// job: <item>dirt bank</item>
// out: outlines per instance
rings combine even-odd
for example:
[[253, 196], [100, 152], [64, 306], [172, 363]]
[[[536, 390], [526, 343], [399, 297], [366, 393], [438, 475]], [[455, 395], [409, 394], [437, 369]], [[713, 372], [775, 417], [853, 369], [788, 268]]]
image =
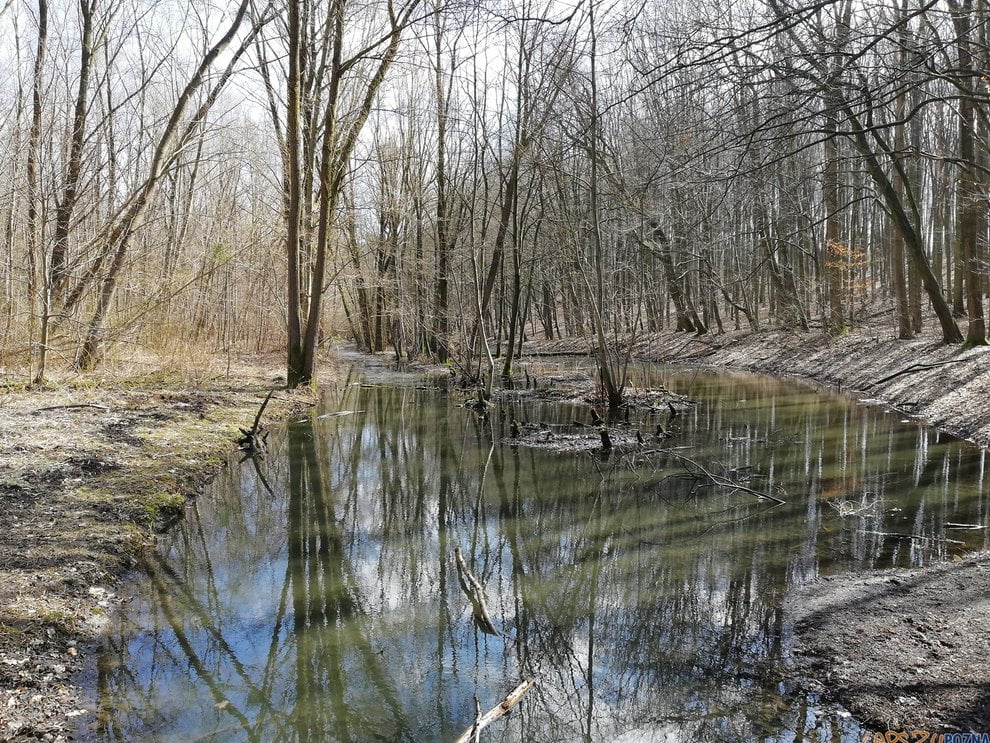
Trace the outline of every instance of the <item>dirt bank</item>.
[[990, 731], [990, 555], [983, 553], [955, 562], [921, 569], [885, 571], [865, 575], [824, 578], [803, 588], [789, 601], [798, 641], [798, 669], [820, 693], [836, 698], [876, 730]]
[[[280, 382], [279, 360], [227, 364], [226, 358], [212, 371], [208, 364], [184, 375], [129, 371], [68, 379], [42, 391], [0, 386], [0, 740], [65, 740], [76, 723], [92, 713], [83, 708], [70, 678], [83, 666], [87, 649], [121, 599], [113, 592], [117, 579], [134, 564], [134, 555], [153, 544], [155, 532], [182, 513], [187, 497], [197, 494], [221, 467], [235, 446], [239, 426], [249, 427], [268, 389]], [[295, 415], [316, 401], [312, 392], [277, 393], [265, 411], [266, 423]]]
[[[795, 646], [802, 683], [841, 703], [873, 730], [990, 731], [990, 554], [980, 554], [952, 563], [915, 570], [884, 571], [876, 574], [831, 576], [800, 588], [790, 600], [795, 623]], [[661, 334], [639, 337], [633, 348], [635, 358], [646, 361], [688, 364], [798, 378], [894, 408], [982, 446], [990, 445], [990, 348], [947, 347], [932, 337], [898, 342], [886, 330], [875, 333], [859, 331], [835, 339], [815, 333], [739, 333], [699, 337], [682, 334]], [[587, 354], [589, 345], [584, 338], [529, 344], [529, 353]]]

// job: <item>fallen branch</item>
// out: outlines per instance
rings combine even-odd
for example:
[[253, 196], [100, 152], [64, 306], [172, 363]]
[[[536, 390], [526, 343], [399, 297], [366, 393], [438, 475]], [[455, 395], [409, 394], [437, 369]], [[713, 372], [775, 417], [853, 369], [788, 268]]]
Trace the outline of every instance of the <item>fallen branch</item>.
[[859, 530], [858, 533], [866, 535], [874, 535], [882, 537], [886, 537], [900, 539], [916, 540], [936, 542], [941, 542], [958, 545], [964, 545], [965, 542], [948, 538], [940, 537], [930, 537], [926, 536], [884, 532], [880, 531], [866, 530]]
[[458, 577], [461, 588], [471, 601], [474, 619], [477, 626], [485, 633], [497, 636], [501, 634], [495, 627], [488, 609], [483, 586], [469, 570], [459, 547], [455, 547], [455, 559], [458, 571]]
[[363, 410], [342, 410], [323, 414], [316, 416], [316, 420], [320, 420], [335, 417], [339, 417], [353, 415], [366, 412]]
[[474, 695], [475, 711], [475, 722], [473, 726], [473, 730], [472, 743], [480, 743], [480, 739], [481, 727], [480, 723], [483, 716], [481, 709], [479, 696], [478, 696], [477, 691]]
[[952, 359], [939, 362], [925, 363], [918, 363], [910, 365], [899, 371], [867, 385], [867, 389], [875, 387], [903, 375], [915, 372], [927, 370], [947, 365], [971, 360], [974, 357], [969, 357]]
[[[693, 336], [680, 346], [680, 347], [664, 356], [658, 358], [656, 363], [665, 363], [671, 361], [684, 361], [687, 357], [681, 354], [687, 347], [693, 343], [705, 343], [701, 339], [695, 336]], [[709, 354], [701, 354], [704, 355], [710, 355], [710, 351]]]
[[509, 712], [522, 698], [525, 694], [535, 683], [535, 679], [526, 679], [516, 687], [503, 699], [501, 703], [484, 714], [475, 718], [475, 722], [456, 739], [455, 743], [470, 743], [479, 739], [480, 731]]
[[97, 409], [103, 411], [109, 411], [110, 407], [100, 404], [78, 403], [80, 404], [70, 404], [42, 407], [33, 411], [33, 414], [37, 414], [46, 411], [66, 409], [77, 409], [88, 408]]
[[696, 468], [698, 472], [687, 471], [687, 476], [696, 479], [703, 479], [713, 486], [726, 488], [732, 491], [741, 491], [752, 495], [760, 499], [768, 500], [778, 504], [783, 504], [787, 502], [768, 493], [750, 488], [731, 479], [711, 472], [696, 461], [675, 452], [671, 449], [660, 448], [639, 452], [639, 455], [660, 454], [666, 454], [675, 458], [683, 464], [687, 464]]

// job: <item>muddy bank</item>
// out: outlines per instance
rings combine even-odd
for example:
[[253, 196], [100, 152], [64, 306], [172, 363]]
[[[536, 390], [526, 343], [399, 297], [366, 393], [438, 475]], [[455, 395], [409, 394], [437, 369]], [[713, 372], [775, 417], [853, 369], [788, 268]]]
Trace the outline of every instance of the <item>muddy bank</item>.
[[[802, 587], [789, 600], [796, 620], [794, 638], [800, 683], [843, 705], [873, 730], [990, 731], [990, 555], [983, 553], [956, 562], [917, 569], [831, 576]], [[948, 347], [933, 337], [899, 342], [886, 330], [875, 333], [859, 331], [835, 339], [816, 333], [738, 333], [701, 337], [671, 333], [639, 337], [632, 351], [637, 360], [740, 370], [808, 381], [895, 409], [981, 446], [990, 446], [990, 348]], [[589, 343], [584, 338], [529, 344], [530, 354], [588, 354]]]
[[[238, 426], [250, 427], [267, 390], [281, 382], [279, 360], [243, 362], [182, 376], [131, 372], [69, 379], [44, 390], [0, 388], [0, 741], [67, 740], [75, 727], [92, 719], [72, 681], [117, 604], [127, 599], [114, 593], [118, 578], [134, 565], [136, 555], [153, 545], [155, 533], [181, 514], [188, 497], [196, 495], [224, 464], [239, 436]], [[267, 424], [295, 416], [316, 402], [312, 392], [277, 392], [264, 413]]]
[[798, 642], [798, 670], [822, 695], [840, 700], [854, 715], [877, 730], [893, 729], [990, 732], [990, 555], [983, 553], [955, 562], [921, 569], [882, 571], [867, 575], [826, 577], [802, 588], [789, 600]]

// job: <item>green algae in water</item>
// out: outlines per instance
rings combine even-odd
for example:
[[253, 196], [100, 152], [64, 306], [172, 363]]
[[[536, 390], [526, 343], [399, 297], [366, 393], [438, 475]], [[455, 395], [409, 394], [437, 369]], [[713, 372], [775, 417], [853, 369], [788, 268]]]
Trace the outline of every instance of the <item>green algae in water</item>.
[[[407, 386], [345, 387], [326, 407], [355, 413], [293, 424], [272, 445], [272, 453], [259, 467], [272, 492], [249, 462], [231, 470], [163, 541], [100, 659], [96, 739], [139, 741], [452, 741], [474, 720], [475, 693], [487, 710], [526, 676], [539, 679], [518, 708], [483, 734], [483, 741], [852, 741], [861, 738], [856, 721], [783, 683], [788, 662], [789, 622], [783, 603], [793, 587], [822, 573], [924, 564], [988, 545], [985, 531], [952, 531], [947, 523], [988, 523], [983, 451], [921, 425], [808, 388], [756, 377], [664, 374], [666, 386], [699, 401], [678, 419], [680, 453], [753, 489], [783, 496], [782, 506], [685, 478], [683, 461], [660, 454], [636, 467], [629, 456], [568, 455], [512, 447], [506, 440], [510, 420], [564, 426], [588, 411], [565, 405], [511, 403], [486, 422], [457, 405], [459, 397]], [[502, 636], [485, 635], [472, 624], [470, 604], [458, 585], [453, 552], [458, 545], [487, 588], [489, 610]], [[632, 423], [650, 432], [657, 421], [643, 412]]]

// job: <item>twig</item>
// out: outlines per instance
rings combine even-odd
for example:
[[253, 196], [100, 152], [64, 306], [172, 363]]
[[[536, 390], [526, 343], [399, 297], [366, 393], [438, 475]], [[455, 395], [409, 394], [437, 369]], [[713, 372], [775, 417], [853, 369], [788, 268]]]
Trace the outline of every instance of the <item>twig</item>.
[[516, 687], [503, 699], [501, 703], [476, 719], [474, 723], [457, 738], [455, 743], [469, 743], [473, 740], [477, 741], [480, 731], [510, 711], [522, 698], [525, 694], [535, 683], [535, 679], [526, 679]]
[[639, 452], [640, 455], [645, 455], [658, 453], [667, 454], [674, 457], [683, 464], [688, 464], [696, 467], [699, 473], [695, 473], [688, 471], [688, 475], [697, 479], [707, 479], [713, 485], [747, 493], [761, 499], [769, 500], [779, 505], [787, 502], [765, 492], [753, 489], [738, 483], [729, 478], [717, 475], [709, 471], [696, 461], [675, 452], [671, 449], [660, 448]]
[[965, 545], [963, 541], [940, 537], [930, 537], [918, 535], [913, 535], [898, 533], [892, 533], [868, 530], [860, 530], [859, 533], [869, 535], [874, 535], [893, 538], [941, 542], [958, 545]]

